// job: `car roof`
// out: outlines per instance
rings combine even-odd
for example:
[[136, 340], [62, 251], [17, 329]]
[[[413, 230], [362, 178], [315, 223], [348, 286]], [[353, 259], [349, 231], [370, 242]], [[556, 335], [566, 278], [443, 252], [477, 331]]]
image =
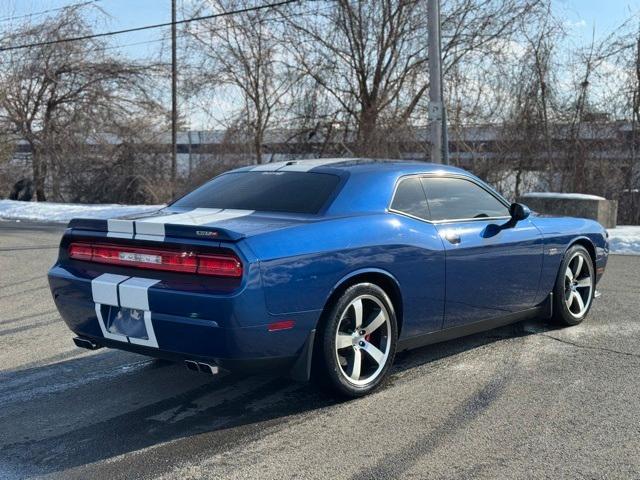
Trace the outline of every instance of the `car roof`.
[[445, 165], [409, 160], [378, 159], [362, 158], [325, 158], [309, 160], [297, 160], [249, 166], [232, 171], [235, 172], [297, 172], [324, 173], [338, 175], [345, 179], [336, 195], [324, 213], [325, 216], [338, 216], [377, 212], [385, 212], [390, 204], [396, 184], [401, 177], [414, 174], [452, 174], [470, 177], [484, 184], [472, 174], [460, 168]]
[[319, 159], [304, 159], [269, 163], [244, 167], [233, 171], [289, 171], [323, 173], [339, 173], [335, 170], [361, 173], [370, 172], [394, 172], [400, 175], [409, 174], [418, 172], [425, 173], [445, 172], [467, 174], [464, 170], [455, 167], [412, 160], [357, 158], [323, 158]]

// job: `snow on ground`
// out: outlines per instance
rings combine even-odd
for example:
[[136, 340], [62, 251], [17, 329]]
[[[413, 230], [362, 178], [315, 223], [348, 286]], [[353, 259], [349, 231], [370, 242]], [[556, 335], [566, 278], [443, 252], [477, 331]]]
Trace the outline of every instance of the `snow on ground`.
[[133, 214], [154, 211], [164, 207], [166, 205], [131, 205], [109, 204], [75, 204], [40, 202], [28, 202], [8, 200], [0, 200], [0, 219], [66, 223], [74, 218], [93, 218], [104, 219]]
[[525, 198], [550, 198], [567, 199], [590, 200], [607, 200], [603, 197], [589, 194], [569, 193], [545, 192], [530, 192], [522, 195], [524, 199]]
[[640, 226], [619, 226], [613, 229], [608, 229], [609, 235], [610, 249], [611, 253], [622, 254], [631, 254], [640, 255]]

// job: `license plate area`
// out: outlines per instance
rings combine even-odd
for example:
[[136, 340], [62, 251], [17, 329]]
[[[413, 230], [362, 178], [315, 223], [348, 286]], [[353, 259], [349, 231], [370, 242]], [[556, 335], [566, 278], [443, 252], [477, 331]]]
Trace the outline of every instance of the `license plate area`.
[[149, 340], [149, 336], [145, 322], [145, 310], [122, 307], [109, 306], [108, 309], [107, 319], [105, 327], [109, 333], [121, 335], [131, 338], [145, 340]]

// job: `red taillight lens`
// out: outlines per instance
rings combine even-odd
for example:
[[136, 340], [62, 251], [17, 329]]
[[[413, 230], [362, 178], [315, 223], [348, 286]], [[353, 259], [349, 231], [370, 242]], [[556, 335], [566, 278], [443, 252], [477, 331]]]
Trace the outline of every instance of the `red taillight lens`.
[[69, 248], [69, 256], [76, 259], [83, 260], [91, 260], [92, 256], [93, 249], [90, 245], [82, 244], [71, 244]]
[[69, 247], [69, 257], [75, 259], [115, 265], [123, 265], [148, 269], [179, 272], [196, 273], [215, 276], [238, 277], [242, 276], [242, 263], [234, 254], [202, 255], [191, 252], [142, 248], [114, 245], [79, 243], [72, 243]]
[[198, 265], [197, 272], [202, 274], [223, 276], [238, 277], [242, 275], [242, 263], [236, 258], [231, 256], [215, 255], [200, 255], [198, 258]]

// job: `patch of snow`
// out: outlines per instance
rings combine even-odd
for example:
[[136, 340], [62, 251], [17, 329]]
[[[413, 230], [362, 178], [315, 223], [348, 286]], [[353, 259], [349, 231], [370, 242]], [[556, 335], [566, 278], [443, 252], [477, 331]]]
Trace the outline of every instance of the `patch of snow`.
[[608, 229], [610, 248], [610, 252], [616, 254], [629, 254], [640, 255], [640, 226], [619, 226], [613, 229]]
[[599, 196], [587, 194], [571, 193], [549, 192], [530, 192], [522, 195], [522, 197], [527, 198], [553, 198], [566, 199], [589, 200], [606, 200], [606, 198]]
[[131, 205], [109, 204], [75, 204], [40, 202], [28, 202], [8, 200], [0, 200], [0, 219], [46, 222], [66, 223], [75, 218], [87, 218], [106, 219], [121, 216], [155, 211], [165, 207], [165, 205]]

